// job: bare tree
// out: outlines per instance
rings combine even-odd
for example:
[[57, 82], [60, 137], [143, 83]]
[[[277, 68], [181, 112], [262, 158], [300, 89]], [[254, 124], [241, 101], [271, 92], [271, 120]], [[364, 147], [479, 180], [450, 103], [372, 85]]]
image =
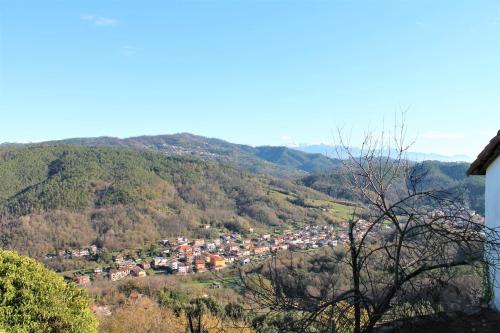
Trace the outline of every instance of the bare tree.
[[[276, 255], [271, 262], [257, 269], [242, 271], [242, 279], [250, 297], [270, 314], [281, 315], [288, 330], [324, 332], [371, 332], [376, 325], [408, 315], [413, 315], [441, 311], [444, 303], [438, 298], [445, 292], [464, 293], [456, 284], [466, 276], [480, 272], [481, 267], [498, 267], [500, 238], [497, 231], [489, 228], [469, 210], [460, 194], [452, 194], [440, 188], [430, 187], [426, 181], [428, 170], [421, 164], [409, 161], [406, 155], [410, 145], [405, 145], [405, 129], [404, 124], [390, 134], [366, 135], [359, 154], [355, 154], [339, 133], [341, 153], [345, 157], [341, 174], [343, 186], [347, 186], [360, 205], [346, 225], [348, 240], [343, 246], [343, 250], [330, 257], [334, 267], [328, 277], [323, 276], [321, 281], [313, 279], [317, 273], [300, 271], [294, 259]], [[481, 293], [477, 290], [466, 296], [474, 297]]]

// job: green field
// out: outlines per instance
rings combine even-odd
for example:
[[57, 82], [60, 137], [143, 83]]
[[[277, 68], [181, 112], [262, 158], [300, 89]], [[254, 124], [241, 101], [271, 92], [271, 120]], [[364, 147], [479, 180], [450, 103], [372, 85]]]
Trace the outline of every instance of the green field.
[[[352, 203], [344, 204], [337, 202], [333, 200], [309, 199], [305, 199], [304, 202], [305, 206], [308, 208], [321, 210], [321, 213], [325, 215], [330, 219], [338, 222], [343, 221], [350, 219], [353, 213], [356, 208]], [[286, 194], [276, 191], [271, 191], [270, 196], [277, 200], [287, 200], [289, 201], [298, 199], [297, 197], [291, 194]]]

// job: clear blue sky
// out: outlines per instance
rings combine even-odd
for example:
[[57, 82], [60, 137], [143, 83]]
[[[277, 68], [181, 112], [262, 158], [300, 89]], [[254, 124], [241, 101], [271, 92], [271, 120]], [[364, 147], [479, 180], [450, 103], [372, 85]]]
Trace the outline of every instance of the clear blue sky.
[[500, 1], [461, 0], [367, 1], [105, 1], [43, 1], [3, 0], [0, 4], [0, 141], [34, 141], [82, 136], [126, 136], [188, 132], [252, 145], [332, 142], [332, 134], [339, 125], [350, 132], [355, 143], [365, 129], [392, 123], [395, 113], [408, 108], [407, 120], [410, 136], [419, 138], [413, 150], [438, 153], [476, 155], [500, 127]]

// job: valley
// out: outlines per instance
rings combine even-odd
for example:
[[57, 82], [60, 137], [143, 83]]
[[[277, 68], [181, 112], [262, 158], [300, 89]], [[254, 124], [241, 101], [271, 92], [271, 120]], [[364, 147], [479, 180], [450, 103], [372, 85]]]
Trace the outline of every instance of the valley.
[[[276, 257], [292, 255], [310, 266], [317, 261], [327, 260], [332, 253], [342, 256], [349, 248], [348, 222], [356, 211], [356, 233], [360, 238], [366, 233], [370, 242], [377, 242], [395, 231], [389, 222], [373, 228], [363, 218], [365, 205], [346, 185], [341, 160], [330, 159], [317, 153], [313, 155], [283, 147], [249, 147], [187, 134], [169, 136], [141, 137], [126, 139], [102, 138], [74, 139], [23, 145], [3, 145], [0, 149], [0, 243], [3, 248], [12, 249], [40, 260], [45, 266], [90, 292], [94, 300], [93, 311], [104, 325], [120, 323], [120, 311], [125, 311], [128, 306], [140, 306], [142, 299], [161, 305], [164, 293], [170, 293], [170, 297], [212, 297], [221, 304], [235, 302], [251, 306], [242, 296], [241, 271], [265, 267]], [[466, 163], [448, 163], [428, 161], [421, 164], [429, 174], [426, 185], [430, 188], [436, 186], [464, 196], [477, 221], [484, 209], [481, 194], [485, 185], [479, 178], [465, 178]], [[395, 193], [402, 190], [395, 186]]]

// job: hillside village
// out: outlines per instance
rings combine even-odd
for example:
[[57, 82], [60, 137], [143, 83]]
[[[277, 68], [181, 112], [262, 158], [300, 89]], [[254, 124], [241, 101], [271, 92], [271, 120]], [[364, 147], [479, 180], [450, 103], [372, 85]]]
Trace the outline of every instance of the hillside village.
[[[80, 286], [87, 286], [94, 280], [108, 279], [112, 281], [118, 281], [130, 276], [135, 277], [144, 277], [150, 274], [178, 274], [182, 275], [210, 271], [216, 271], [228, 267], [247, 264], [253, 261], [263, 260], [273, 253], [284, 250], [299, 251], [315, 250], [324, 247], [334, 247], [348, 242], [348, 222], [344, 221], [334, 225], [317, 225], [305, 224], [299, 227], [282, 230], [276, 230], [275, 233], [257, 234], [251, 228], [246, 236], [236, 232], [230, 233], [221, 233], [218, 239], [208, 239], [200, 238], [190, 240], [186, 237], [181, 236], [174, 239], [164, 239], [157, 241], [159, 248], [154, 252], [154, 256], [147, 258], [141, 258], [136, 255], [120, 253], [113, 255], [112, 260], [113, 264], [106, 267], [95, 267], [92, 272], [80, 271], [74, 273], [73, 281]], [[62, 250], [55, 254], [48, 254], [46, 258], [64, 257], [68, 259], [79, 258], [86, 258], [90, 260], [97, 257], [102, 250], [93, 245], [85, 248]], [[368, 237], [372, 237], [384, 231], [388, 231], [392, 228], [390, 223], [370, 228], [371, 224], [367, 221], [361, 219], [356, 222], [355, 229], [355, 237], [361, 239], [368, 231]], [[473, 211], [470, 211], [478, 223], [484, 223], [484, 218]], [[445, 215], [442, 211], [436, 210], [428, 214], [432, 217]], [[203, 228], [211, 228], [208, 224]]]
[[[147, 271], [155, 273], [162, 272], [168, 274], [183, 274], [203, 272], [211, 270], [219, 270], [234, 265], [244, 265], [249, 263], [253, 260], [263, 259], [273, 252], [284, 250], [305, 250], [316, 249], [326, 246], [336, 246], [347, 241], [348, 237], [345, 229], [348, 223], [344, 222], [336, 226], [322, 226], [306, 224], [294, 230], [290, 229], [284, 230], [279, 234], [254, 234], [250, 237], [245, 237], [241, 234], [236, 232], [223, 234], [217, 239], [196, 239], [190, 240], [185, 237], [179, 237], [175, 239], [162, 239], [157, 242], [160, 246], [154, 257], [147, 259], [121, 254], [114, 255], [112, 259], [113, 263], [110, 267], [102, 267], [96, 268], [89, 275], [82, 272], [75, 273], [74, 282], [80, 285], [88, 285], [93, 280], [106, 278], [112, 281], [117, 281], [129, 276], [142, 277], [147, 275]], [[46, 258], [55, 258], [59, 255], [68, 258], [79, 258], [84, 257], [90, 259], [96, 256], [100, 250], [95, 245], [87, 248], [62, 250], [57, 255], [49, 254]], [[363, 220], [358, 223], [359, 230], [367, 229], [367, 225]]]

